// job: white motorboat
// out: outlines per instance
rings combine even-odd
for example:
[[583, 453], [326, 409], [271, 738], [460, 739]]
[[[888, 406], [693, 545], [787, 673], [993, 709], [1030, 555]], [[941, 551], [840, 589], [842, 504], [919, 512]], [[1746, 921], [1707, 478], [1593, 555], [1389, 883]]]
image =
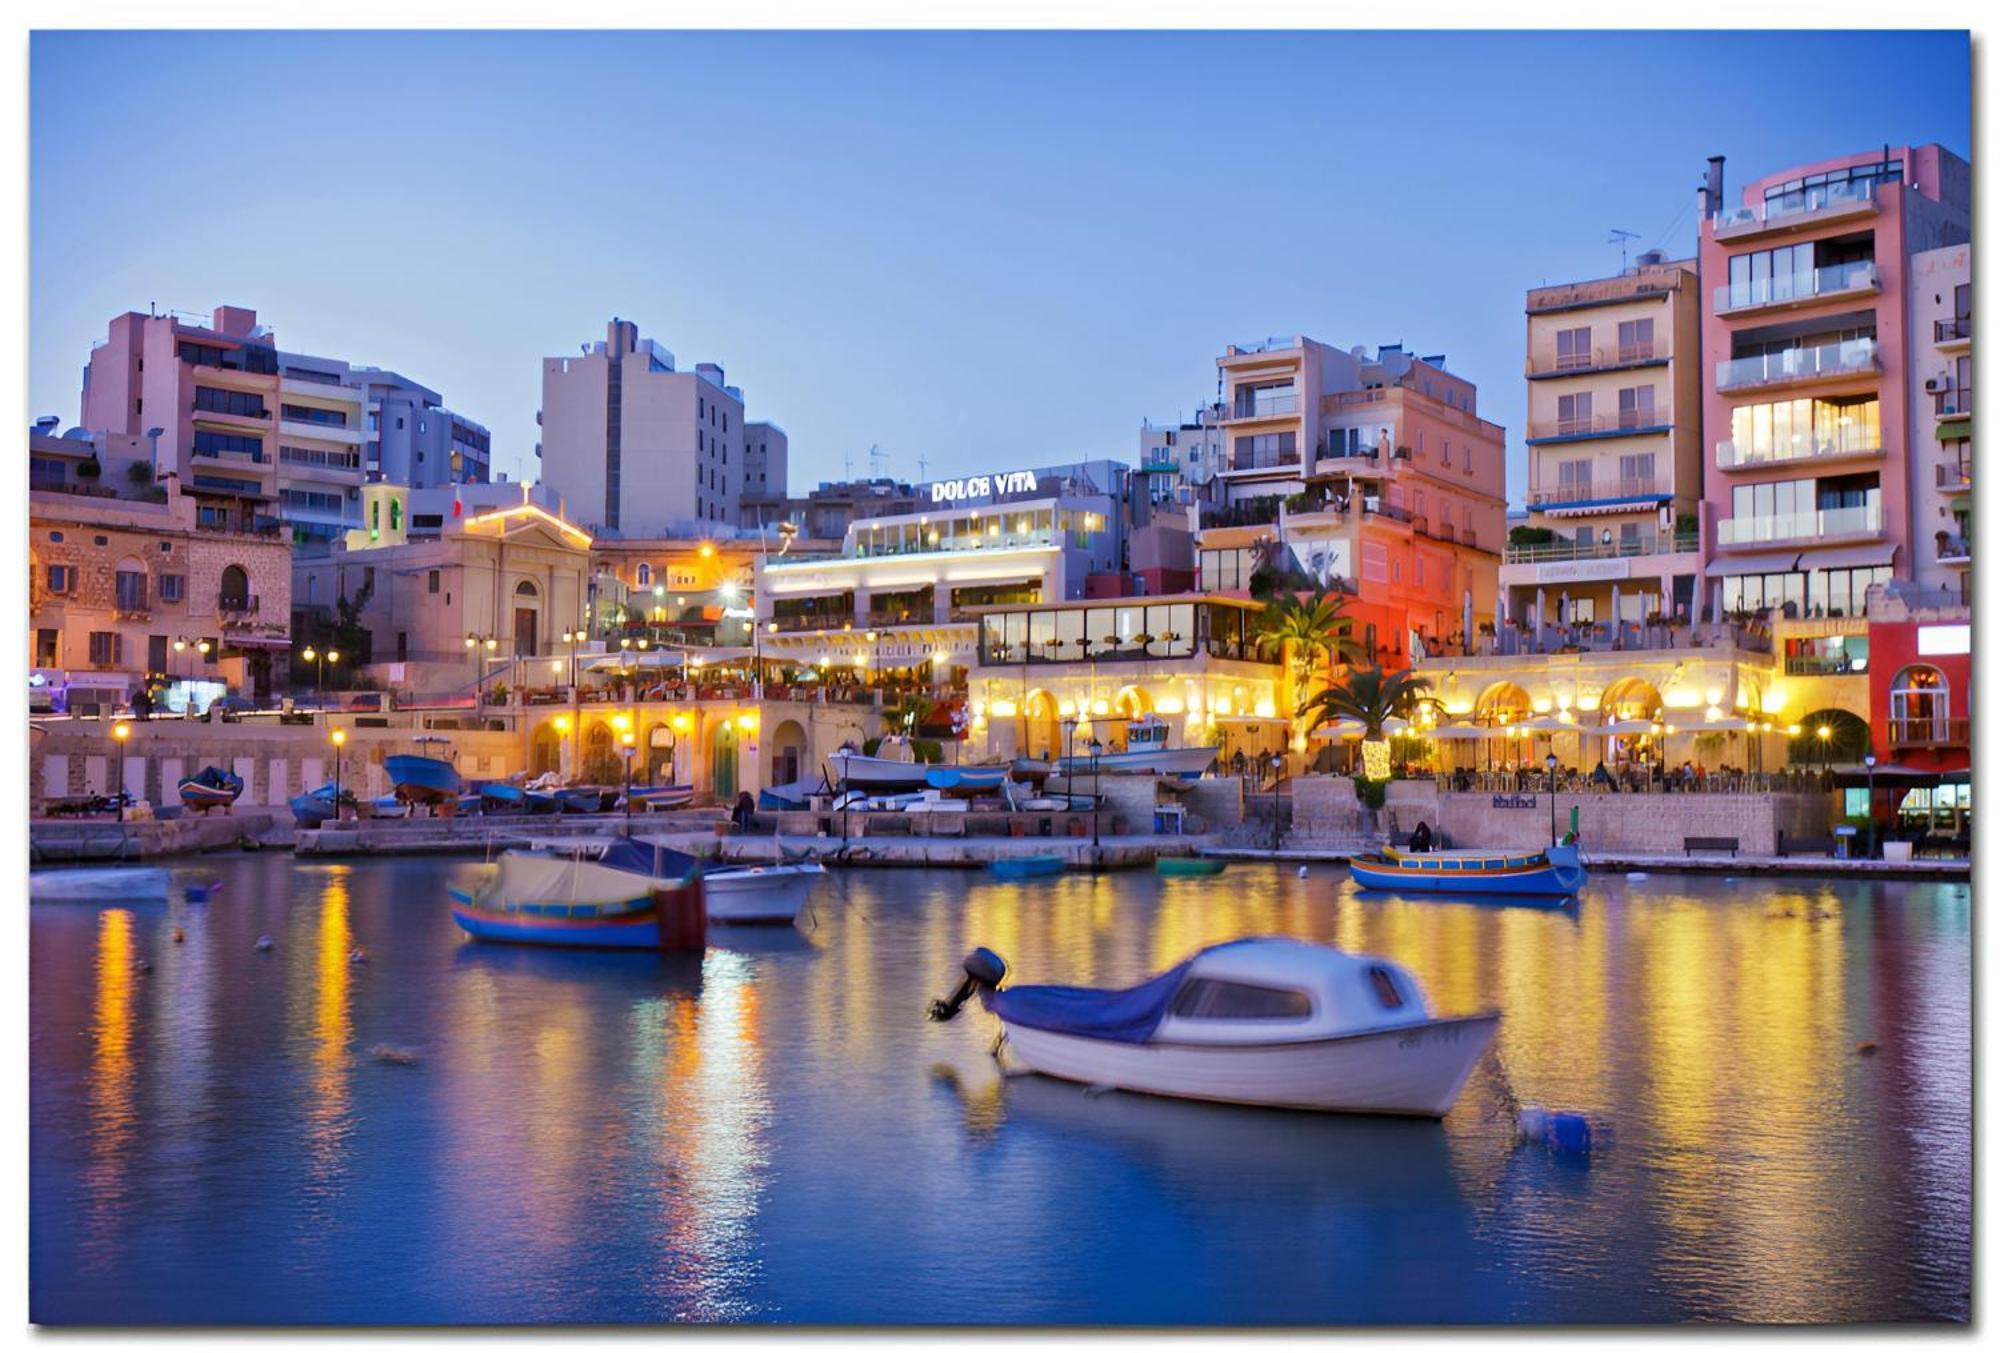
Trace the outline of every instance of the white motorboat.
[[717, 924], [790, 924], [796, 921], [815, 886], [825, 877], [826, 869], [816, 862], [745, 866], [730, 866], [703, 872], [702, 881], [709, 922]]
[[1095, 756], [1068, 756], [1057, 759], [1057, 769], [1072, 785], [1079, 776], [1153, 774], [1188, 779], [1200, 778], [1215, 760], [1217, 753], [1214, 747], [1168, 747], [1167, 742], [1167, 725], [1155, 716], [1147, 715], [1131, 721], [1127, 724], [1125, 750]]
[[1497, 1031], [1498, 1012], [1455, 1017], [1434, 1017], [1414, 976], [1396, 962], [1284, 937], [1253, 937], [1212, 946], [1147, 982], [1123, 991], [1054, 986], [1003, 986], [1006, 964], [985, 948], [965, 960], [965, 979], [948, 999], [932, 1003], [932, 1018], [949, 1020], [974, 992], [1000, 1021], [1013, 1059], [1027, 1070], [1067, 1080], [1173, 1097], [1310, 1110], [1440, 1117], [1448, 1112]]
[[106, 904], [114, 903], [163, 902], [167, 897], [169, 877], [165, 869], [154, 867], [56, 869], [30, 871], [30, 902]]
[[865, 755], [853, 747], [843, 747], [828, 756], [834, 776], [841, 788], [874, 793], [923, 790], [926, 786], [929, 767], [917, 760], [907, 740], [899, 737], [884, 737], [877, 746], [877, 755]]

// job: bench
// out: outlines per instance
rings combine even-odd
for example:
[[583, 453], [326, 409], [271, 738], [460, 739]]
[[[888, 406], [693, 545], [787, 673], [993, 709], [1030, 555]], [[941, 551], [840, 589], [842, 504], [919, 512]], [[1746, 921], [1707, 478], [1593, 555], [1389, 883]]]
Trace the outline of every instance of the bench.
[[1740, 838], [1726, 837], [1690, 836], [1684, 838], [1684, 852], [1691, 856], [1696, 850], [1718, 852], [1726, 851], [1733, 858], [1740, 848]]
[[1802, 855], [1820, 855], [1831, 857], [1837, 855], [1838, 844], [1834, 837], [1789, 837], [1780, 831], [1777, 843], [1777, 854], [1782, 857]]

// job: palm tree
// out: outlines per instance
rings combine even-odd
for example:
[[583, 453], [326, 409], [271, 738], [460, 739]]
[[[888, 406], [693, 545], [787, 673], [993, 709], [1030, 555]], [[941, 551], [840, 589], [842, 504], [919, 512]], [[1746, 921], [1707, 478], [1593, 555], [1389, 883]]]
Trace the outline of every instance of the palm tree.
[[1355, 670], [1308, 701], [1301, 713], [1311, 710], [1314, 715], [1306, 731], [1343, 718], [1363, 724], [1366, 739], [1381, 739], [1386, 722], [1393, 718], [1410, 720], [1424, 709], [1437, 703], [1430, 693], [1430, 679], [1408, 669], [1386, 674], [1380, 667]]
[[1254, 641], [1259, 654], [1282, 653], [1287, 645], [1292, 644], [1301, 688], [1309, 682], [1313, 671], [1323, 656], [1329, 666], [1355, 662], [1365, 656], [1364, 646], [1350, 635], [1351, 621], [1345, 615], [1346, 597], [1320, 587], [1305, 595], [1282, 593], [1271, 600], [1259, 614]]

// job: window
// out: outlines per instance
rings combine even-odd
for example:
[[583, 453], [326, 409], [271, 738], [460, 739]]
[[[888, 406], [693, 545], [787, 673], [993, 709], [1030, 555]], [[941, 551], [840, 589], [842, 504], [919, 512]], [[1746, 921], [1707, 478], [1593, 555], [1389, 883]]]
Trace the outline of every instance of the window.
[[44, 628], [36, 630], [35, 667], [54, 667], [59, 665], [59, 648], [60, 630]]
[[261, 462], [263, 458], [263, 443], [259, 437], [227, 434], [197, 429], [194, 435], [194, 455], [212, 457], [226, 454], [237, 454], [247, 456], [254, 461]]
[[1592, 395], [1588, 392], [1559, 396], [1557, 435], [1571, 435], [1591, 431]]
[[636, 576], [636, 585], [641, 588], [651, 587], [652, 571], [649, 564], [642, 563], [637, 567]]
[[1392, 972], [1384, 966], [1377, 964], [1369, 966], [1367, 973], [1370, 983], [1378, 1002], [1384, 1009], [1391, 1010], [1401, 1009], [1404, 999]]
[[1556, 335], [1557, 345], [1556, 369], [1561, 370], [1580, 369], [1591, 365], [1591, 329], [1587, 326], [1557, 331]]
[[1619, 405], [1619, 425], [1622, 430], [1656, 426], [1654, 414], [1654, 386], [1622, 388], [1618, 391]]
[[1892, 737], [1912, 741], [1943, 740], [1947, 732], [1950, 715], [1950, 691], [1945, 677], [1939, 669], [1928, 665], [1914, 665], [1900, 671], [1892, 681], [1889, 697]]
[[1653, 354], [1654, 320], [1649, 318], [1629, 321], [1621, 321], [1618, 326], [1619, 357], [1620, 363], [1652, 360]]
[[219, 603], [226, 609], [247, 609], [249, 597], [248, 573], [238, 565], [230, 565], [223, 570], [219, 588]]
[[427, 594], [435, 595], [439, 593], [441, 582], [441, 570], [433, 569], [428, 571], [427, 578]]
[[122, 612], [135, 612], [147, 610], [148, 578], [142, 566], [127, 563], [120, 565], [115, 574], [115, 608]]
[[117, 665], [122, 659], [122, 639], [117, 633], [93, 631], [88, 636], [89, 663], [96, 667], [108, 667]]
[[1307, 992], [1199, 977], [1186, 980], [1174, 997], [1170, 1012], [1178, 1019], [1304, 1019], [1311, 1015], [1311, 1001]]
[[161, 574], [158, 580], [159, 597], [162, 602], [175, 603], [181, 602], [185, 596], [185, 575], [175, 574]]
[[197, 411], [260, 419], [268, 416], [261, 394], [196, 386], [193, 407]]
[[1655, 475], [1655, 453], [1648, 452], [1639, 454], [1623, 455], [1619, 458], [1621, 486], [1628, 492], [1640, 493], [1651, 491]]
[[75, 570], [73, 566], [61, 565], [49, 565], [47, 572], [47, 586], [51, 593], [66, 595], [73, 591], [75, 583]]

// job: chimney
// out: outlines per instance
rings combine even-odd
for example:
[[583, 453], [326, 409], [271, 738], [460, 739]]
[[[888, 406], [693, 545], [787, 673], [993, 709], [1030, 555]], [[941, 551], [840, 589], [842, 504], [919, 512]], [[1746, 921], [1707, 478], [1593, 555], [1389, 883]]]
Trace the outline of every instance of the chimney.
[[231, 337], [243, 338], [250, 337], [257, 323], [256, 310], [242, 307], [223, 305], [214, 310], [211, 320], [215, 331]]
[[1724, 188], [1724, 156], [1716, 155], [1708, 158], [1708, 171], [1705, 188], [1706, 199], [1705, 206], [1705, 214], [1712, 218], [1720, 215], [1724, 208], [1723, 194]]

